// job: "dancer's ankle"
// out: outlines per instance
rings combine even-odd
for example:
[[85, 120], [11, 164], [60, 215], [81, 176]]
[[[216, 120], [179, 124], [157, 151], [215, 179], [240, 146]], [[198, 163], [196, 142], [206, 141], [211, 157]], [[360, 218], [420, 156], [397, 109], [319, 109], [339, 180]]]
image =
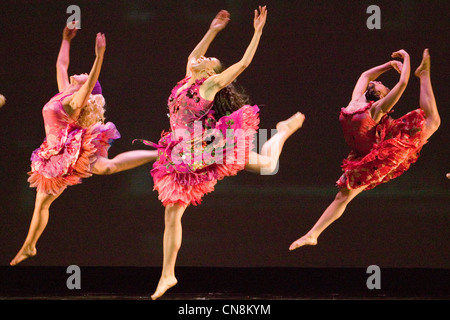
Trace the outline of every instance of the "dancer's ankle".
[[168, 275], [166, 276], [161, 276], [157, 287], [154, 293], [151, 297], [152, 300], [155, 300], [159, 298], [163, 295], [164, 295], [167, 290], [171, 288], [177, 284], [177, 280], [174, 275]]
[[36, 247], [32, 245], [24, 245], [20, 250], [15, 257], [10, 263], [11, 267], [12, 266], [16, 265], [25, 260], [28, 258], [35, 256], [37, 253]]

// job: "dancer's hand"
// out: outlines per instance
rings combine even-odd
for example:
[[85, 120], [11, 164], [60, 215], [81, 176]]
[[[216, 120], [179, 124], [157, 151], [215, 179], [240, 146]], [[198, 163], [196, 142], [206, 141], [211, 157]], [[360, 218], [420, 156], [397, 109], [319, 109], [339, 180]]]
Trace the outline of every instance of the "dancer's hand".
[[262, 32], [262, 30], [265, 24], [267, 16], [267, 11], [266, 6], [261, 7], [260, 5], [259, 8], [259, 15], [257, 9], [255, 9], [254, 14], [254, 24], [255, 32]]
[[401, 74], [403, 67], [403, 63], [399, 62], [401, 61], [394, 60], [390, 62], [392, 67], [400, 74]]
[[[407, 84], [410, 74], [410, 57], [408, 53], [404, 50], [402, 49], [400, 50], [392, 53], [392, 57], [395, 58], [399, 58], [403, 59], [403, 62], [400, 69], [396, 71], [400, 71], [400, 82], [405, 85]], [[397, 69], [395, 66], [393, 67]]]
[[405, 50], [401, 49], [401, 50], [394, 52], [393, 52], [391, 56], [394, 58], [398, 58], [405, 59], [407, 57], [409, 57], [409, 55]]
[[218, 32], [224, 29], [230, 20], [230, 16], [229, 12], [225, 10], [221, 10], [216, 16], [211, 23], [210, 27], [210, 31], [211, 30]]
[[103, 55], [106, 49], [106, 40], [105, 35], [101, 33], [97, 33], [96, 40], [96, 44], [95, 48], [96, 56], [98, 56]]
[[[75, 37], [77, 33], [77, 30], [76, 25], [79, 23], [76, 21], [72, 21], [71, 25], [67, 25], [65, 27], [63, 31], [63, 39], [66, 40], [70, 41]], [[70, 28], [68, 27], [70, 26]]]

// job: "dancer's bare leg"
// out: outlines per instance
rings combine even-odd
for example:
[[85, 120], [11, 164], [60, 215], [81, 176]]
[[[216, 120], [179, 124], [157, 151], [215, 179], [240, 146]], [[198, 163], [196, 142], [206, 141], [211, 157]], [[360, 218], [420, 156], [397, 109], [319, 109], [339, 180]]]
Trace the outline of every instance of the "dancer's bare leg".
[[293, 250], [299, 247], [306, 245], [316, 245], [318, 237], [323, 231], [343, 214], [348, 204], [354, 198], [366, 188], [362, 186], [362, 188], [350, 190], [346, 188], [341, 189], [337, 194], [334, 200], [328, 207], [313, 227], [307, 234], [295, 241], [290, 245], [289, 250]]
[[[37, 192], [34, 212], [27, 237], [22, 247], [10, 264], [15, 265], [30, 257], [34, 256], [37, 252], [36, 247], [37, 242], [45, 228], [48, 222], [50, 205], [57, 199], [62, 192], [57, 195], [48, 194], [40, 192]], [[157, 157], [157, 150], [136, 150], [120, 154], [113, 159], [109, 159], [99, 156], [92, 169], [93, 173], [98, 174], [111, 174], [126, 170], [131, 169], [149, 162], [154, 161]]]
[[305, 117], [302, 113], [298, 112], [289, 118], [289, 119], [279, 122], [276, 127], [278, 132], [262, 145], [260, 155], [252, 151], [249, 155], [249, 160], [245, 167], [245, 170], [255, 173], [266, 174], [273, 174], [277, 168], [279, 158], [285, 142], [292, 134], [302, 127]]
[[30, 257], [35, 256], [37, 252], [36, 247], [37, 242], [44, 230], [47, 225], [49, 217], [49, 209], [54, 200], [56, 200], [62, 192], [57, 195], [48, 194], [41, 192], [37, 192], [36, 197], [34, 210], [28, 233], [24, 243], [22, 247], [19, 251], [15, 257], [9, 264], [13, 266], [17, 264]]
[[181, 246], [182, 238], [182, 228], [181, 219], [186, 208], [187, 207], [176, 204], [165, 207], [165, 229], [163, 239], [163, 266], [161, 276], [155, 292], [151, 297], [154, 300], [160, 297], [170, 288], [177, 284], [177, 280], [175, 276], [175, 265], [178, 252]]
[[439, 128], [440, 124], [440, 119], [434, 94], [431, 83], [430, 73], [431, 63], [430, 55], [428, 49], [424, 49], [423, 56], [420, 66], [416, 69], [415, 74], [420, 80], [420, 102], [419, 100], [420, 107], [424, 112], [426, 121], [424, 130], [423, 135], [423, 139], [427, 139]]
[[92, 171], [94, 174], [103, 175], [108, 175], [131, 169], [135, 168], [142, 165], [156, 160], [157, 156], [157, 150], [134, 150], [132, 151], [124, 152], [111, 159], [103, 157], [99, 157], [95, 163]]

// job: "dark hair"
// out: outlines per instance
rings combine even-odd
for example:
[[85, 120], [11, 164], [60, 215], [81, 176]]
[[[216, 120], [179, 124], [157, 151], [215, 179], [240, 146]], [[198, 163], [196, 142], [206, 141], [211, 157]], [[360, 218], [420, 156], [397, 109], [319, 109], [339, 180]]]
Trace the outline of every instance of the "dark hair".
[[[376, 91], [375, 89], [375, 85], [374, 85], [371, 83], [370, 83], [367, 88], [367, 90], [365, 94], [367, 101], [377, 101], [381, 99], [381, 96], [380, 98], [381, 93]], [[385, 86], [386, 89], [389, 93], [390, 89], [389, 88]]]
[[380, 98], [379, 94], [375, 92], [374, 86], [369, 86], [365, 94], [367, 101], [378, 101]]
[[[238, 88], [235, 84], [236, 80], [216, 93], [214, 100], [212, 109], [215, 111], [214, 115], [217, 120], [221, 117], [228, 115], [244, 106], [244, 105], [249, 104], [249, 96], [246, 94], [244, 89], [240, 87]], [[221, 64], [213, 70], [217, 73], [221, 73], [224, 69], [224, 66]]]

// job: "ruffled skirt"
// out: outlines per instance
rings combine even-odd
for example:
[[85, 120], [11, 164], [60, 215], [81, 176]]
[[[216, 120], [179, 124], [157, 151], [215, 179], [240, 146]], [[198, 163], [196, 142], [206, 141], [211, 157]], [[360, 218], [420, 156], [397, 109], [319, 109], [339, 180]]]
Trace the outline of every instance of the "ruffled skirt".
[[249, 151], [253, 149], [254, 136], [259, 128], [259, 107], [247, 105], [229, 115], [221, 118], [216, 122], [214, 128], [210, 130], [203, 130], [202, 137], [193, 135], [192, 139], [188, 141], [175, 140], [172, 132], [163, 133], [159, 142], [153, 146], [158, 148], [158, 160], [154, 163], [151, 172], [154, 182], [154, 190], [158, 191], [160, 200], [164, 206], [176, 203], [183, 206], [200, 204], [203, 196], [213, 191], [217, 182], [227, 176], [233, 176], [245, 168], [249, 155]]
[[60, 143], [50, 147], [45, 139], [40, 147], [33, 151], [31, 158], [31, 172], [28, 171], [30, 187], [36, 187], [38, 192], [56, 195], [60, 193], [68, 186], [79, 184], [82, 182], [82, 178], [86, 178], [92, 176], [91, 168], [98, 156], [107, 157], [109, 148], [113, 140], [120, 138], [120, 134], [113, 123], [109, 122], [105, 124], [97, 123], [87, 128], [83, 128], [72, 124], [67, 125], [60, 139]]
[[368, 154], [360, 155], [356, 151], [351, 151], [347, 158], [343, 160], [342, 168], [344, 173], [336, 183], [339, 188], [355, 189], [363, 187], [367, 190], [374, 189], [378, 184], [385, 183], [401, 175], [409, 169], [410, 165], [417, 161], [422, 147], [427, 141], [422, 141], [421, 134], [425, 123], [424, 112], [420, 109], [416, 109], [408, 113], [399, 119], [394, 119], [387, 117], [377, 127], [377, 140]]

